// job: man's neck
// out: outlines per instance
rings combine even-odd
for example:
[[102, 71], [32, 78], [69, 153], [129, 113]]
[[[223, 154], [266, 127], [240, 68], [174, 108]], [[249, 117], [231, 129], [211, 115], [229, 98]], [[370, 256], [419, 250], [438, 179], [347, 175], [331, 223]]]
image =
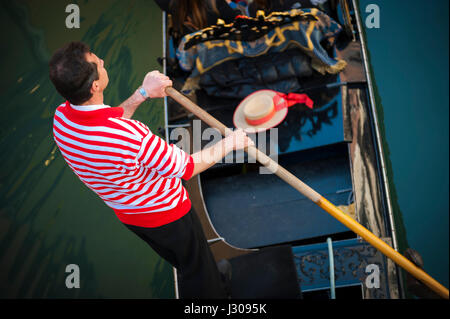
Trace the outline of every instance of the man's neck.
[[99, 94], [94, 94], [89, 100], [81, 104], [82, 105], [103, 105], [103, 93], [97, 93]]

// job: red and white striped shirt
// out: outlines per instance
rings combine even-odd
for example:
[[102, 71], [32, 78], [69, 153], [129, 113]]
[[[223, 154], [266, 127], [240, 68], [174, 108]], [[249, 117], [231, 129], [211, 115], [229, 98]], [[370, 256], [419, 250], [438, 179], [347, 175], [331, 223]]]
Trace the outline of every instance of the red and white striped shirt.
[[189, 179], [193, 173], [194, 164], [191, 156], [174, 145], [170, 145], [150, 131], [148, 127], [139, 121], [122, 118], [123, 108], [103, 105], [75, 106], [67, 102], [56, 109], [53, 128], [54, 138], [65, 160], [82, 182], [101, 197], [106, 204], [114, 210], [119, 220], [126, 224], [145, 227], [157, 227], [179, 219], [191, 209], [191, 203], [187, 193], [180, 179]]

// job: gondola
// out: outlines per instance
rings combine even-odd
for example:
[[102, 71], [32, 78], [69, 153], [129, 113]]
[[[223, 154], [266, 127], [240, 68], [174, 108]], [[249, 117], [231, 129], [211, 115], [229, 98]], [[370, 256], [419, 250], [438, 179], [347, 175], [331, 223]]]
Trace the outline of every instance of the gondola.
[[[343, 298], [366, 299], [393, 299], [405, 297], [405, 287], [401, 269], [354, 233], [275, 176], [270, 174], [260, 174], [260, 164], [248, 162], [245, 156], [245, 162], [232, 161], [220, 163], [185, 183], [194, 209], [198, 215], [216, 261], [226, 259], [231, 265], [231, 298], [292, 298], [315, 299]], [[315, 102], [314, 108], [310, 110], [301, 105], [291, 107], [286, 118], [278, 127], [274, 150], [267, 150], [284, 167], [310, 185], [376, 235], [398, 251], [400, 240], [394, 218], [376, 108], [374, 91], [363, 31], [356, 1], [329, 1], [320, 9], [341, 24], [343, 30], [329, 54], [347, 62], [347, 67], [334, 74], [315, 74], [301, 79], [302, 88], [295, 93], [305, 93]], [[208, 128], [170, 98], [165, 98], [165, 125], [161, 132], [169, 143], [179, 143], [181, 128], [186, 129], [193, 135], [194, 131], [203, 132]], [[229, 127], [233, 129], [233, 112], [243, 98], [219, 98], [209, 95], [200, 85], [190, 96], [213, 116]], [[173, 64], [174, 50], [170, 43], [168, 16], [163, 12], [163, 65], [165, 73], [174, 80], [174, 88], [184, 89], [186, 77], [180, 76]], [[178, 294], [177, 272], [174, 268], [176, 298], [183, 298]], [[211, 140], [204, 139], [201, 146], [207, 145]], [[268, 142], [272, 136], [265, 136]]]

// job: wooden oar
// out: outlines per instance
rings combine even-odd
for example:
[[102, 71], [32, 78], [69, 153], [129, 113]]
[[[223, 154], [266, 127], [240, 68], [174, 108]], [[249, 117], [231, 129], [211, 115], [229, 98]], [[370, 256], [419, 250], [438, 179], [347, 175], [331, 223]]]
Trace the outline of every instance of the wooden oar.
[[[265, 154], [253, 146], [249, 146], [245, 151], [267, 168], [327, 212], [365, 240], [416, 278], [421, 281], [431, 289], [444, 298], [449, 299], [449, 290], [442, 285], [410, 261], [364, 227], [355, 220], [344, 213], [314, 190], [304, 183]], [[172, 87], [166, 87], [166, 94], [171, 97], [189, 111], [196, 115], [198, 118], [206, 123], [211, 127], [219, 130], [222, 135], [226, 136], [234, 132], [209, 114], [185, 96], [180, 93]]]

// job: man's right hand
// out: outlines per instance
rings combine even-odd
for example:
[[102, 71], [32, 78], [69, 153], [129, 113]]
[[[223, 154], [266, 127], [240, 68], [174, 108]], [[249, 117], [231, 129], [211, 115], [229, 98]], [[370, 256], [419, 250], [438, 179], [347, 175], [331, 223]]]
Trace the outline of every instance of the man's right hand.
[[169, 77], [163, 74], [158, 71], [152, 71], [147, 73], [142, 84], [142, 86], [150, 98], [159, 98], [167, 96], [165, 92], [165, 87], [172, 86], [172, 82]]
[[245, 132], [241, 129], [239, 129], [234, 131], [226, 137], [219, 142], [210, 147], [196, 153], [192, 154], [192, 156], [194, 163], [194, 169], [192, 175], [192, 177], [204, 171], [212, 166], [219, 161], [224, 157], [230, 152], [234, 150], [238, 150], [243, 149], [247, 147], [255, 145], [251, 138], [247, 136]]
[[238, 129], [226, 137], [224, 139], [226, 153], [230, 152], [230, 151], [243, 149], [249, 146], [253, 146], [255, 145], [252, 139], [248, 137], [246, 133], [241, 129]]

